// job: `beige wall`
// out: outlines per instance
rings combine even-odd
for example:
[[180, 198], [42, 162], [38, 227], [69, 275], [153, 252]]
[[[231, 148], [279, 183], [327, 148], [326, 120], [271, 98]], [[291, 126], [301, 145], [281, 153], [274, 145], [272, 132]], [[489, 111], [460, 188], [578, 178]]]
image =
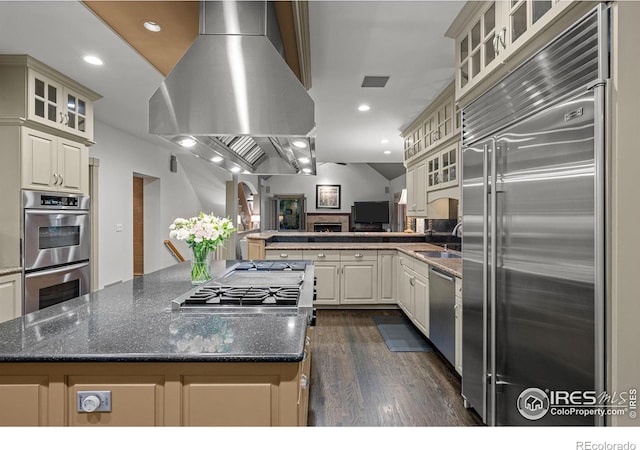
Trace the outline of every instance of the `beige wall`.
[[[614, 393], [640, 387], [640, 277], [638, 273], [638, 263], [640, 252], [640, 241], [638, 234], [640, 227], [640, 201], [638, 197], [638, 173], [640, 169], [640, 150], [638, 140], [640, 101], [640, 60], [638, 50], [640, 39], [640, 2], [614, 2], [612, 13], [613, 35], [612, 52], [612, 117], [610, 167], [609, 173], [611, 177], [610, 208], [611, 231], [609, 247], [611, 251], [611, 270], [609, 324], [610, 347], [609, 390]], [[629, 425], [640, 426], [640, 418], [632, 419], [627, 414], [621, 418], [614, 418], [611, 425]]]

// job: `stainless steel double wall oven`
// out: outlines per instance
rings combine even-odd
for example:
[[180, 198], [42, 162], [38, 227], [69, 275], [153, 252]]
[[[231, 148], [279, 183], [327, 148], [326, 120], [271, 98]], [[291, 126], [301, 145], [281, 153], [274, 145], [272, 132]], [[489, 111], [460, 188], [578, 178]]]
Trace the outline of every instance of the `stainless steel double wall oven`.
[[27, 314], [87, 293], [90, 287], [90, 218], [89, 214], [90, 200], [88, 196], [72, 194], [32, 191], [23, 191], [23, 233], [22, 240], [24, 300], [23, 313]]

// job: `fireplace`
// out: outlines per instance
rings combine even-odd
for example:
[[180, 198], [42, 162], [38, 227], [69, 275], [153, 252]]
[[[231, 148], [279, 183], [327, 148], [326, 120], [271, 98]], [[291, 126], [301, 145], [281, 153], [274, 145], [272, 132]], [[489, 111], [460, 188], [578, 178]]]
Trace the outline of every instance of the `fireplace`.
[[307, 213], [306, 222], [306, 230], [316, 232], [324, 232], [328, 231], [333, 232], [346, 232], [350, 231], [350, 214], [340, 213]]
[[313, 224], [313, 231], [316, 232], [341, 232], [342, 230], [342, 223], [338, 222], [330, 223], [328, 223], [317, 222]]

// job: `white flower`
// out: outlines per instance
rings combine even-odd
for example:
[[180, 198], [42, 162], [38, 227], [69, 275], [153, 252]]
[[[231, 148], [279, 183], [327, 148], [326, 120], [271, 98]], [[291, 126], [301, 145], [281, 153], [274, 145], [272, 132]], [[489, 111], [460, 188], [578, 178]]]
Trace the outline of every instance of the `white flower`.
[[180, 218], [176, 218], [169, 228], [170, 232], [169, 237], [173, 239], [184, 240], [192, 247], [196, 245], [200, 248], [203, 244], [207, 249], [212, 250], [229, 238], [235, 229], [230, 219], [217, 217], [212, 214], [205, 214], [201, 212], [197, 215], [188, 219]]

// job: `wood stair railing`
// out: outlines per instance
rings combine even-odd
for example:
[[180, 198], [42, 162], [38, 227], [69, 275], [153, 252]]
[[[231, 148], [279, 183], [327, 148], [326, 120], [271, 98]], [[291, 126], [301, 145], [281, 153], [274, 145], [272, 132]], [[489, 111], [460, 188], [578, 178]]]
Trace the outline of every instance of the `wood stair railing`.
[[170, 240], [165, 240], [164, 243], [165, 245], [173, 256], [175, 257], [178, 262], [184, 262], [185, 260], [184, 258], [178, 250]]
[[252, 213], [250, 209], [247, 197], [245, 192], [244, 187], [239, 185], [238, 188], [239, 204], [241, 212], [244, 213], [244, 217], [242, 217], [242, 222], [243, 230], [249, 230], [252, 226]]

